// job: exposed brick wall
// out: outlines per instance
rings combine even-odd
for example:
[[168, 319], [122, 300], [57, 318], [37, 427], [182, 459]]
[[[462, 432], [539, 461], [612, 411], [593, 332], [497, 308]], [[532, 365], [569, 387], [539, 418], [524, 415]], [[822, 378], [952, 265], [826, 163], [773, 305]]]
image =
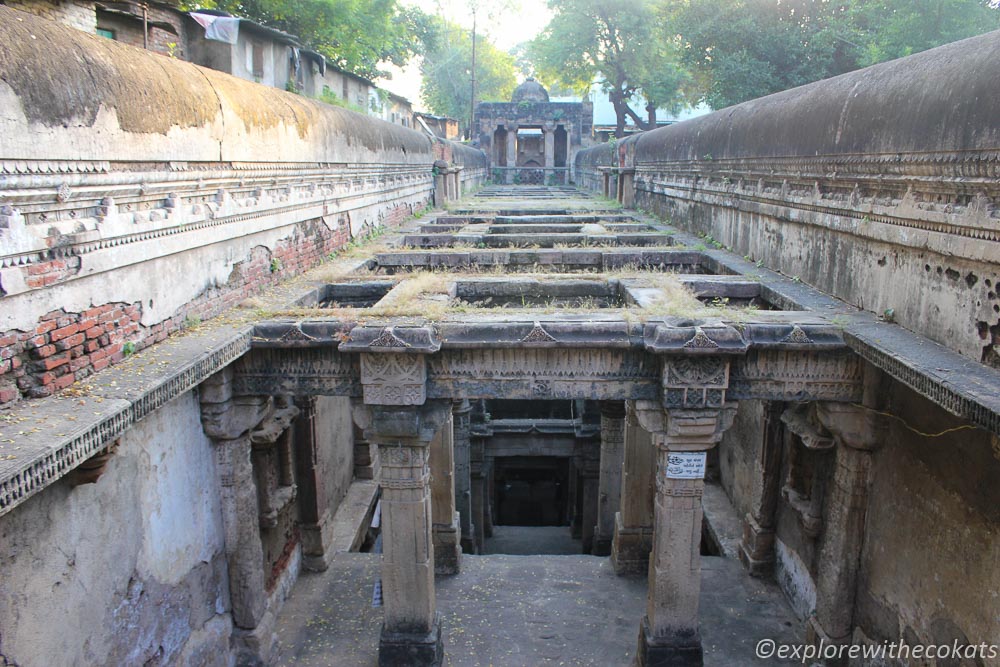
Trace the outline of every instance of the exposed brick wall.
[[94, 2], [67, 0], [2, 0], [2, 4], [12, 8], [53, 20], [89, 33], [94, 34], [96, 29], [96, 14]]
[[[292, 236], [278, 243], [273, 251], [261, 246], [256, 247], [248, 258], [235, 266], [226, 284], [206, 291], [165, 320], [151, 326], [141, 325], [142, 304], [117, 302], [96, 305], [81, 312], [52, 311], [40, 318], [34, 329], [28, 331], [14, 330], [0, 333], [0, 405], [27, 398], [48, 396], [126, 357], [129, 352], [143, 349], [194, 323], [212, 318], [265, 288], [314, 267], [329, 255], [350, 241], [350, 227], [345, 221], [333, 232], [319, 219], [298, 225]], [[30, 277], [39, 287], [51, 285], [71, 275], [79, 262], [78, 257], [51, 261], [33, 266]], [[383, 225], [394, 227], [409, 217], [413, 211], [406, 205], [399, 205], [390, 210], [381, 221]]]
[[[165, 23], [173, 26], [177, 34], [173, 34], [158, 27], [150, 26], [148, 33], [148, 50], [164, 55], [185, 59], [185, 24], [179, 12], [165, 8], [150, 6], [148, 12], [148, 22], [153, 23]], [[142, 16], [129, 17], [109, 12], [97, 11], [97, 27], [113, 31], [115, 35], [115, 40], [139, 48], [144, 48]]]

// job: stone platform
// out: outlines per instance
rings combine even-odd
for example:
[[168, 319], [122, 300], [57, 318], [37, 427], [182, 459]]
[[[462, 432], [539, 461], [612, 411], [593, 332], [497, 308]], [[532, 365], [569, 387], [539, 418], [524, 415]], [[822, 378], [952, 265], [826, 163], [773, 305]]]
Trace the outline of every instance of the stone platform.
[[[460, 575], [437, 578], [437, 606], [442, 619], [446, 666], [522, 667], [540, 665], [589, 665], [611, 667], [631, 665], [636, 647], [638, 619], [642, 616], [646, 599], [646, 578], [617, 578], [608, 559], [589, 556], [492, 556], [464, 556]], [[281, 644], [275, 665], [365, 667], [376, 665], [382, 610], [371, 606], [372, 588], [379, 571], [379, 555], [347, 553], [336, 555], [326, 573], [303, 573], [281, 615], [277, 630]], [[714, 557], [702, 557], [701, 628], [706, 666], [729, 667], [766, 663], [754, 658], [754, 644], [764, 637], [787, 643], [801, 641], [794, 631], [800, 624], [775, 585], [746, 577], [737, 560]], [[765, 664], [784, 664], [773, 660]]]

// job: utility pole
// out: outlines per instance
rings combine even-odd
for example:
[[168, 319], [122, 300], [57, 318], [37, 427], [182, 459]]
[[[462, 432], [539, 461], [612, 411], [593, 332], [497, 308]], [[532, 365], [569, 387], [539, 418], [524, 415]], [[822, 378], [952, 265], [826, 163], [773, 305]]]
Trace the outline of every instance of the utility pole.
[[475, 115], [476, 77], [476, 8], [474, 3], [472, 9], [472, 15], [473, 19], [472, 30], [471, 86], [470, 105], [470, 119], [468, 135], [469, 142], [472, 143], [473, 139], [473, 130]]

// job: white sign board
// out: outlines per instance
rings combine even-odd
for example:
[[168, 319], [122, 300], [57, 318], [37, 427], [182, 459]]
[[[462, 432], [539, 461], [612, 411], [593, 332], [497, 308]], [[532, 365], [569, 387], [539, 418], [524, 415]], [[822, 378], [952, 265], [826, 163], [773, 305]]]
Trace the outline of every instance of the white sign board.
[[705, 475], [706, 463], [706, 452], [671, 452], [668, 456], [668, 463], [666, 473], [667, 479], [703, 479]]

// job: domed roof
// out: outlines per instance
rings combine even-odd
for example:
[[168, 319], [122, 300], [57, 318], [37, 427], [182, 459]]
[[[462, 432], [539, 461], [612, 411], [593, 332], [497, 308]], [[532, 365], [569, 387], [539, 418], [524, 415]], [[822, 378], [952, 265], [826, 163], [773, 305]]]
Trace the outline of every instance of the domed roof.
[[512, 95], [511, 102], [516, 103], [523, 101], [534, 102], [549, 102], [549, 96], [545, 88], [533, 78], [529, 77], [515, 89]]

